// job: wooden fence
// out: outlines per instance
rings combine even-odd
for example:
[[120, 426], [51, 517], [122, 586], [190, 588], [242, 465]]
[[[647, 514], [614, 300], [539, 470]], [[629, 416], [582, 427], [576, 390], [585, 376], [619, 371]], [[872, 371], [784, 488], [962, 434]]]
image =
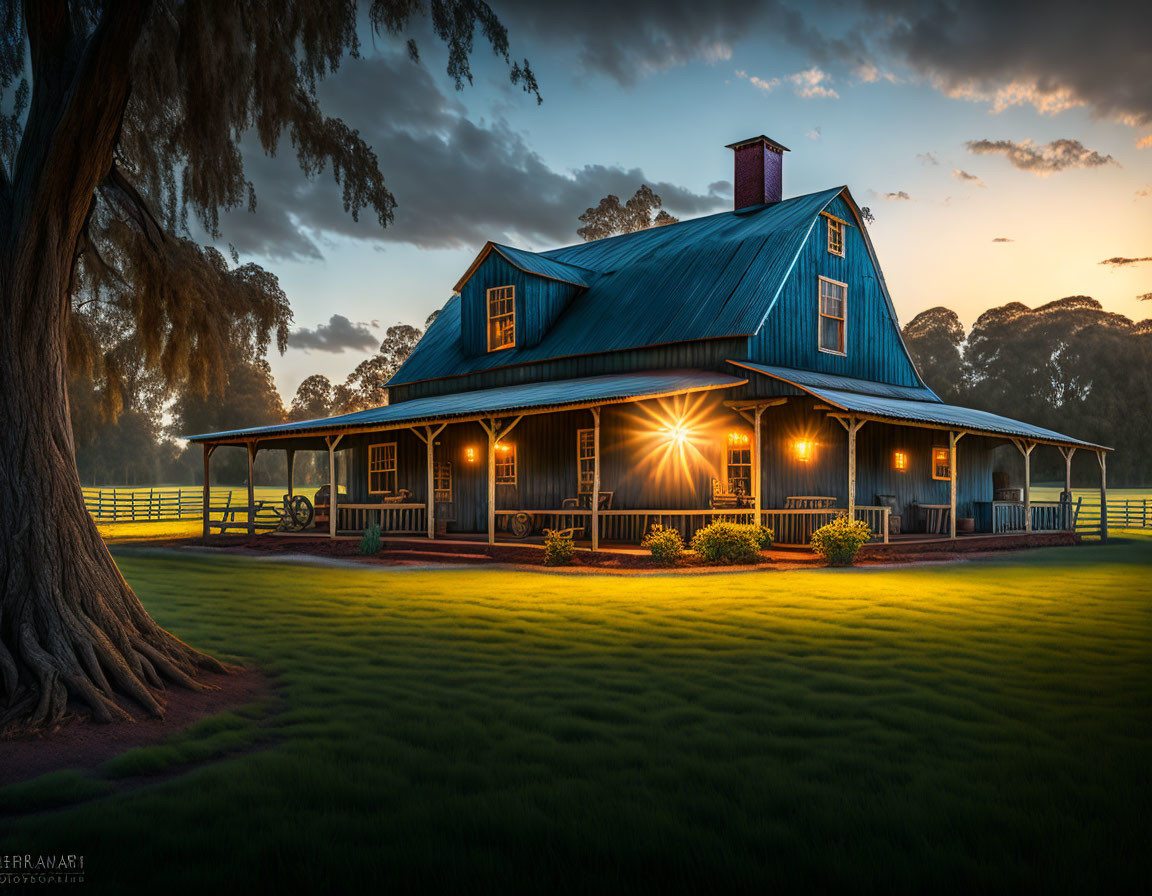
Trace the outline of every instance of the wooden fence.
[[[1115, 499], [1109, 498], [1107, 504], [1107, 522], [1109, 529], [1152, 529], [1152, 498], [1137, 498]], [[1099, 534], [1101, 527], [1101, 516], [1099, 501], [1090, 504], [1086, 503], [1081, 506], [1076, 522], [1076, 531], [1086, 534]]]
[[201, 488], [152, 488], [148, 489], [84, 488], [83, 495], [87, 509], [96, 521], [102, 523], [129, 522], [162, 522], [197, 519], [201, 518], [203, 505], [203, 493]]

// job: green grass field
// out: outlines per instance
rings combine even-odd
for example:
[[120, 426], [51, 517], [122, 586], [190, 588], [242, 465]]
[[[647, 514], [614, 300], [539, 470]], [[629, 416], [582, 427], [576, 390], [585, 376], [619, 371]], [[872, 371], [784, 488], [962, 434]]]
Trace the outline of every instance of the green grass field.
[[910, 567], [632, 578], [513, 573], [503, 570], [432, 571], [325, 567], [254, 559], [122, 549], [116, 558], [148, 608], [167, 628], [213, 654], [259, 665], [279, 680], [282, 706], [254, 706], [205, 721], [171, 744], [133, 750], [94, 773], [60, 773], [0, 791], [0, 852], [83, 852], [89, 869], [86, 891], [203, 892], [291, 886], [326, 891], [541, 890], [595, 892], [790, 892], [1137, 892], [1148, 884], [1152, 804], [1152, 538], [1131, 534], [1108, 544], [1024, 552], [989, 561]]

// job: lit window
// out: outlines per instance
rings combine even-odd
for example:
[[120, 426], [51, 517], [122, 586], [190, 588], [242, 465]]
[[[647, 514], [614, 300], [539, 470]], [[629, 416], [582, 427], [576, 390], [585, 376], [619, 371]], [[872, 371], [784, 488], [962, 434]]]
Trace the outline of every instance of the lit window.
[[948, 448], [944, 447], [934, 447], [932, 450], [932, 475], [933, 479], [942, 480], [950, 480], [950, 452]]
[[487, 289], [488, 351], [495, 351], [515, 346], [515, 314], [514, 303], [515, 289], [513, 285]]
[[397, 487], [397, 463], [396, 442], [369, 445], [369, 493], [374, 494], [391, 494], [395, 492]]
[[794, 443], [793, 449], [797, 460], [801, 462], [809, 462], [812, 458], [814, 454], [814, 442], [807, 440], [799, 440]]
[[729, 433], [726, 451], [726, 471], [727, 490], [729, 494], [746, 496], [751, 494], [752, 476], [752, 455], [749, 435], [745, 433]]
[[846, 354], [846, 298], [847, 288], [845, 284], [819, 277], [819, 350], [840, 354]]
[[515, 445], [500, 443], [496, 445], [495, 464], [495, 485], [516, 485], [517, 480], [516, 457]]
[[579, 493], [592, 493], [594, 486], [595, 462], [595, 442], [593, 429], [580, 429], [577, 433], [578, 487]]
[[830, 253], [840, 256], [844, 256], [844, 248], [843, 223], [828, 216], [827, 221], [827, 246]]
[[906, 453], [902, 451], [896, 451], [894, 454], [894, 466], [897, 471], [902, 472], [906, 472], [908, 462]]
[[447, 503], [452, 502], [452, 476], [451, 463], [446, 461], [439, 461], [434, 464], [434, 489], [436, 502]]

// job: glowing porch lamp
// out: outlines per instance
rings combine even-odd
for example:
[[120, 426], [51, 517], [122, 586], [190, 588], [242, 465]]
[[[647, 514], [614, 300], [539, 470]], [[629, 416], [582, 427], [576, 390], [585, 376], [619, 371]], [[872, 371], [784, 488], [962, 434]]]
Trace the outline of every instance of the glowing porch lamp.
[[793, 449], [796, 460], [803, 463], [807, 463], [811, 461], [814, 454], [815, 444], [812, 440], [803, 439], [794, 442]]
[[905, 452], [901, 451], [896, 451], [894, 454], [894, 468], [899, 472], [907, 472], [907, 456]]
[[473, 447], [465, 447], [465, 456], [466, 462], [471, 463], [475, 463], [476, 459], [476, 449]]

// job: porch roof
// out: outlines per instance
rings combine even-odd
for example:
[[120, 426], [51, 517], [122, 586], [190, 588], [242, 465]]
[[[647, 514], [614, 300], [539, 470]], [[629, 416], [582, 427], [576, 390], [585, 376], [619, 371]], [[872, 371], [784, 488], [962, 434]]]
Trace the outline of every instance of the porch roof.
[[190, 442], [240, 442], [250, 439], [367, 430], [399, 424], [412, 424], [436, 421], [466, 420], [511, 413], [533, 413], [621, 402], [738, 386], [748, 382], [745, 378], [704, 370], [664, 370], [541, 382], [428, 397], [333, 417], [189, 436]]
[[[917, 400], [884, 394], [869, 394], [850, 388], [828, 386], [825, 382], [843, 378], [759, 365], [741, 364], [800, 388], [834, 408], [848, 413], [890, 421], [925, 425], [929, 427], [1024, 439], [1044, 443], [1093, 449], [1113, 450], [1104, 446], [1070, 437], [1055, 431], [992, 413], [943, 403], [930, 392], [931, 398]], [[896, 388], [875, 382], [876, 390]]]

